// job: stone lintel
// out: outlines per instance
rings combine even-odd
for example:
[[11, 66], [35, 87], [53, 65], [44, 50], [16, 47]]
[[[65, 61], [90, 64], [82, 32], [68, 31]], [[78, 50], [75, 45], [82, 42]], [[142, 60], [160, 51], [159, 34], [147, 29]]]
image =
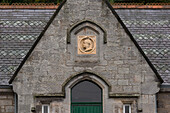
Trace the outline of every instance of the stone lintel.
[[53, 94], [35, 94], [34, 96], [37, 98], [54, 98], [58, 97], [63, 98], [65, 97], [65, 94], [63, 93], [57, 93]]
[[125, 94], [117, 93], [113, 93], [108, 95], [110, 96], [108, 97], [113, 98], [137, 98], [141, 95], [139, 94]]

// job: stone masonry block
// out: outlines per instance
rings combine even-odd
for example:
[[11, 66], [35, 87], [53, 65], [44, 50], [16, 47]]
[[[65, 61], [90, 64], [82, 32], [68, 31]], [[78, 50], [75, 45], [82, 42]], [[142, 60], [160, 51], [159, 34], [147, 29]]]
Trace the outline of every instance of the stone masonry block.
[[118, 80], [118, 85], [128, 85], [128, 80]]
[[128, 93], [132, 93], [133, 91], [133, 90], [132, 86], [123, 86], [123, 90]]
[[8, 97], [5, 95], [0, 95], [0, 99], [3, 99]]
[[12, 105], [12, 100], [0, 100], [0, 105]]
[[81, 72], [85, 69], [82, 67], [74, 67], [74, 70], [78, 72]]
[[120, 61], [114, 61], [114, 64], [123, 64], [123, 61], [119, 60]]
[[148, 95], [142, 95], [142, 103], [148, 103], [148, 97], [149, 99]]
[[129, 74], [129, 68], [118, 68], [118, 73], [123, 74]]
[[5, 109], [6, 112], [14, 112], [14, 106], [6, 106]]

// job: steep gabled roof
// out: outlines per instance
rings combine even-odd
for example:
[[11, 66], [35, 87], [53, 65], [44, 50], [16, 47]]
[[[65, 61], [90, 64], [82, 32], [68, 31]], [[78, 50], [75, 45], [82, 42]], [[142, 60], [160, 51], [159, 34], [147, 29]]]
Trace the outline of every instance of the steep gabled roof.
[[46, 25], [52, 15], [54, 14], [55, 10], [32, 10], [24, 9], [26, 10], [18, 9], [0, 9], [0, 85], [7, 85], [9, 80], [13, 75], [25, 56], [28, 52], [37, 38], [40, 34]]
[[110, 10], [111, 10], [113, 14], [117, 19], [124, 29], [126, 33], [127, 33], [131, 40], [132, 40], [139, 51], [143, 56], [148, 64], [151, 68], [159, 80], [161, 84], [162, 83], [164, 82], [162, 78], [159, 73], [158, 73], [156, 69], [153, 65], [152, 63], [146, 55], [142, 49], [141, 46], [139, 46], [138, 42], [135, 40], [132, 34], [128, 28], [126, 26], [122, 20], [117, 13], [113, 8], [109, 2], [108, 0], [105, 0], [105, 2]]
[[[11, 21], [15, 21], [10, 25], [6, 25], [1, 26], [1, 22], [0, 25], [3, 29], [2, 32], [0, 28], [0, 42], [4, 46], [0, 47], [0, 63], [0, 85], [7, 85], [7, 83], [10, 79], [10, 83], [12, 82], [21, 68], [24, 63], [31, 53], [38, 42], [41, 38], [51, 22], [56, 15], [57, 14], [57, 10], [33, 10], [23, 9], [25, 10], [3, 10], [0, 12], [7, 11], [5, 12], [11, 11], [11, 14], [6, 14], [6, 16], [0, 13], [1, 17], [0, 16], [0, 21], [1, 21], [3, 21], [6, 17], [10, 19], [11, 17]], [[137, 34], [143, 34], [142, 36], [146, 34], [152, 29], [155, 29], [155, 26], [151, 26], [150, 25], [150, 29], [147, 29], [148, 27], [143, 28], [143, 23], [138, 22], [133, 25], [132, 24], [133, 28], [132, 30], [128, 25], [126, 21], [131, 20], [140, 20], [142, 14], [138, 17], [139, 16], [135, 16], [138, 12], [134, 14], [133, 18], [125, 18], [131, 16], [131, 13], [125, 13], [127, 12], [125, 11], [130, 12], [129, 9], [119, 10], [121, 9], [115, 11], [110, 7], [112, 6], [108, 4], [108, 5], [115, 15], [119, 21], [123, 26], [125, 30], [130, 36], [132, 40], [145, 58], [159, 79], [162, 81], [162, 80], [159, 75], [161, 75], [163, 79], [165, 79], [165, 84], [170, 84], [170, 80], [166, 78], [170, 77], [170, 75], [169, 68], [166, 69], [169, 71], [163, 71], [167, 73], [166, 75], [161, 74], [162, 70], [160, 71], [158, 67], [157, 68], [154, 62], [158, 62], [159, 60], [155, 55], [151, 55], [147, 54], [148, 50], [152, 49], [152, 46], [148, 46], [152, 43], [152, 44], [158, 41], [150, 40], [150, 44], [147, 44], [146, 48], [141, 44], [143, 41], [147, 42], [149, 41], [144, 39], [146, 38], [140, 38], [141, 36]], [[170, 61], [169, 55], [169, 51], [166, 53], [157, 53], [160, 54], [158, 55], [163, 54], [163, 55], [162, 59], [166, 58], [167, 60], [162, 63], [162, 64], [167, 64], [169, 67], [169, 59]], [[34, 27], [30, 26], [35, 24], [27, 24], [30, 21], [34, 21], [37, 19], [38, 23], [43, 23], [40, 21], [44, 21], [44, 24], [36, 24], [38, 26]], [[153, 16], [150, 17], [151, 22], [154, 18], [157, 12], [154, 13], [154, 10], [149, 9], [151, 10]], [[160, 21], [163, 20], [163, 17], [167, 19], [168, 17], [169, 19], [168, 14], [163, 13], [162, 18], [160, 18]], [[29, 21], [27, 22], [22, 22], [25, 24], [21, 25], [23, 23], [21, 22], [14, 22], [19, 20], [23, 21], [23, 17], [24, 18]], [[134, 9], [134, 13], [136, 11], [142, 11], [144, 12], [148, 10], [138, 9]], [[161, 33], [166, 36], [170, 37], [169, 36], [168, 32], [164, 32]], [[168, 45], [167, 48], [169, 48], [168, 42], [170, 42], [170, 38], [167, 38], [167, 42], [165, 45]], [[10, 47], [13, 52], [3, 52], [6, 50], [10, 50]], [[146, 14], [143, 18], [150, 16], [146, 13], [143, 14]], [[35, 32], [38, 34], [35, 36], [30, 36], [35, 34], [33, 33]], [[164, 41], [160, 40], [160, 43], [165, 43], [166, 41]], [[4, 35], [10, 37], [8, 38], [3, 38]], [[144, 28], [146, 32], [144, 32], [140, 29]], [[34, 14], [28, 13], [30, 12], [29, 11], [36, 13]], [[162, 66], [161, 65], [161, 63], [158, 63], [158, 66]], [[62, 8], [60, 4], [59, 9]], [[168, 30], [170, 31], [169, 28], [165, 28]], [[170, 27], [170, 23], [166, 23], [169, 25]], [[140, 30], [136, 31], [134, 31], [138, 29]], [[142, 39], [140, 41], [137, 39]], [[166, 10], [164, 11], [168, 11], [170, 10]], [[14, 38], [11, 36], [15, 36]], [[31, 37], [33, 37], [32, 41]], [[18, 23], [18, 26], [14, 26], [17, 25]], [[159, 15], [158, 18], [160, 17]], [[12, 27], [9, 26], [11, 25]], [[154, 59], [156, 60], [151, 60]]]
[[146, 56], [147, 56], [158, 72], [163, 79], [164, 80], [164, 84], [170, 84], [170, 10], [164, 9], [118, 9], [120, 10], [116, 10], [116, 11], [122, 20], [133, 36], [144, 52]]

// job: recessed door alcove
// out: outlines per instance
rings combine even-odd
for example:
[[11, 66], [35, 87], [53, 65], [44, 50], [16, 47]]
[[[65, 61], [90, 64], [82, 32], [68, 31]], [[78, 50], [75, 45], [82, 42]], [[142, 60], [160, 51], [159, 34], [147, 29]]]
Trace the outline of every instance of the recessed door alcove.
[[72, 88], [71, 89], [71, 113], [102, 113], [102, 108], [103, 110], [102, 103], [102, 89], [98, 85], [93, 82], [85, 80], [86, 81], [82, 81], [78, 83]]

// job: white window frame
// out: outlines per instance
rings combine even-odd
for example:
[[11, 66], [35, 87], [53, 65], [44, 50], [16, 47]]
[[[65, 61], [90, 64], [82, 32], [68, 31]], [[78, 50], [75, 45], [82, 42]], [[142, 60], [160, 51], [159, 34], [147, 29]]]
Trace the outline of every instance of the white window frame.
[[50, 113], [50, 106], [47, 104], [43, 104], [42, 107], [42, 113], [44, 113], [44, 106], [47, 106], [48, 108], [48, 113]]
[[131, 104], [124, 104], [123, 107], [123, 113], [127, 113], [125, 111], [125, 106], [129, 106], [129, 113], [131, 113]]

